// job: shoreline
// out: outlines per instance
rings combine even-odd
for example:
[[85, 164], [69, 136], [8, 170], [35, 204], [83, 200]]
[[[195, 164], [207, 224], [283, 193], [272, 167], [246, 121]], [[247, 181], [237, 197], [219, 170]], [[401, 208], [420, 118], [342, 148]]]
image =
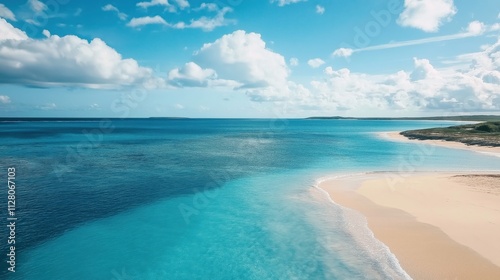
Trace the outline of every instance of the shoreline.
[[428, 140], [410, 139], [402, 135], [401, 135], [399, 131], [390, 131], [388, 132], [383, 132], [377, 133], [377, 137], [378, 136], [387, 140], [391, 141], [412, 143], [421, 144], [427, 144], [449, 148], [467, 150], [495, 156], [500, 157], [500, 147], [481, 146], [475, 145], [468, 145], [460, 142], [441, 140]]
[[463, 172], [459, 173], [439, 172], [412, 174], [398, 184], [390, 184], [388, 177], [394, 173], [370, 173], [330, 179], [320, 182], [317, 187], [327, 192], [332, 200], [340, 205], [357, 211], [366, 217], [369, 226], [376, 238], [388, 246], [395, 255], [403, 268], [413, 279], [500, 279], [500, 245], [498, 241], [500, 234], [500, 173], [486, 174]]

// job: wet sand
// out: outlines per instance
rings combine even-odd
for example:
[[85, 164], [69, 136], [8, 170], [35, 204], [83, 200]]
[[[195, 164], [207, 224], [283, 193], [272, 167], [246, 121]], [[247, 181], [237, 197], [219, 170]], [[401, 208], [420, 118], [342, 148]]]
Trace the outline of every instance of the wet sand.
[[394, 181], [390, 178], [399, 174], [373, 173], [323, 181], [319, 187], [327, 191], [333, 200], [340, 205], [360, 211], [367, 219], [369, 227], [378, 239], [385, 243], [396, 256], [405, 270], [415, 279], [500, 279], [500, 174], [462, 174], [440, 173], [416, 174], [405, 176], [403, 180]]

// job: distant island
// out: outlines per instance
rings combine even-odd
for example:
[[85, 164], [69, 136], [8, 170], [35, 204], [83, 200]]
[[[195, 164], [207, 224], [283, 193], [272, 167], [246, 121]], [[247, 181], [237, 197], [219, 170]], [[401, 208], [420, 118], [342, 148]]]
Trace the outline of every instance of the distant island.
[[165, 119], [172, 120], [187, 119], [191, 119], [187, 117], [149, 117], [149, 119]]
[[480, 122], [489, 121], [500, 121], [500, 115], [460, 115], [456, 116], [444, 116], [422, 117], [343, 117], [341, 116], [309, 117], [305, 119], [320, 120], [436, 120], [459, 121], [476, 121]]
[[191, 119], [186, 117], [137, 117], [129, 118], [107, 117], [0, 117], [0, 122], [5, 121], [27, 121], [31, 122], [40, 121], [88, 121], [111, 120], [142, 120], [146, 119], [171, 120], [176, 120]]
[[400, 134], [410, 139], [425, 140], [440, 140], [460, 142], [469, 145], [489, 146], [494, 147], [500, 147], [500, 121], [492, 121], [488, 122], [484, 122], [475, 124], [462, 125], [441, 128], [437, 128], [403, 131]]
[[[496, 121], [500, 121], [500, 115], [460, 115], [456, 116], [443, 116], [421, 117], [353, 117], [331, 116], [316, 116], [304, 118], [307, 120], [419, 120], [464, 121], [483, 122], [488, 121], [492, 122]], [[198, 119], [199, 118], [179, 117], [136, 117], [130, 118], [108, 117], [0, 117], [0, 122], [3, 121], [93, 121], [105, 119], [108, 120], [119, 120], [124, 119], [131, 120], [138, 119], [136, 120], [146, 119], [169, 120]], [[234, 120], [239, 118], [230, 118]], [[241, 119], [247, 119], [246, 117]]]

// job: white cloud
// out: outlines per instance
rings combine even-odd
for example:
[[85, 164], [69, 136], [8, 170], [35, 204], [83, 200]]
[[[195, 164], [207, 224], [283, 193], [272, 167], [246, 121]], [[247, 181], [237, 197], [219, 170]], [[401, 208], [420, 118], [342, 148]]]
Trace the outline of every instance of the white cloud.
[[214, 3], [203, 3], [200, 5], [201, 6], [192, 10], [199, 11], [203, 10], [212, 11], [210, 12], [218, 11], [219, 9], [218, 5]]
[[299, 65], [299, 61], [298, 58], [293, 57], [291, 58], [290, 58], [289, 62], [290, 66], [297, 66]]
[[25, 23], [26, 22], [30, 24], [37, 26], [41, 26], [41, 23], [31, 18], [27, 19], [25, 19]]
[[449, 35], [438, 36], [414, 40], [403, 41], [399, 42], [393, 42], [386, 44], [371, 46], [363, 48], [356, 49], [344, 48], [340, 48], [336, 50], [332, 53], [333, 56], [344, 57], [348, 57], [357, 52], [368, 51], [381, 50], [409, 46], [425, 44], [439, 42], [461, 39], [478, 36], [488, 32], [492, 32], [500, 29], [500, 25], [495, 24], [488, 26], [481, 22], [477, 21], [473, 21], [468, 24], [467, 28], [463, 31], [455, 34]]
[[57, 105], [54, 103], [48, 103], [46, 104], [45, 104], [37, 106], [37, 110], [38, 109], [46, 111], [49, 110], [53, 110], [57, 108]]
[[310, 82], [315, 94], [313, 102], [324, 109], [331, 110], [350, 110], [360, 112], [375, 110], [379, 111], [388, 110], [403, 110], [407, 113], [411, 111], [429, 111], [438, 110], [442, 112], [451, 111], [455, 113], [474, 112], [498, 112], [500, 108], [500, 39], [494, 44], [486, 47], [481, 52], [459, 56], [457, 60], [461, 61], [460, 67], [455, 66], [438, 68], [433, 66], [429, 60], [425, 59], [414, 58], [414, 68], [410, 71], [400, 71], [391, 75], [374, 75], [359, 73], [353, 73], [348, 69], [344, 68], [337, 71], [330, 67], [325, 68], [326, 79]]
[[474, 22], [470, 22], [467, 28], [466, 32], [472, 35], [473, 36], [481, 35], [482, 34], [486, 31], [486, 27], [484, 23], [477, 21], [472, 21]]
[[306, 1], [308, 0], [271, 0], [271, 3], [273, 3], [277, 2], [280, 7], [291, 4], [301, 2]]
[[335, 73], [332, 67], [330, 66], [329, 66], [324, 69], [324, 73], [328, 75], [333, 75]]
[[139, 2], [135, 5], [146, 9], [147, 8], [153, 6], [164, 6], [169, 7], [173, 6], [167, 1], [169, 0], [152, 0], [148, 2]]
[[40, 39], [32, 39], [27, 37], [25, 33], [9, 24], [4, 19], [0, 19], [0, 33], [5, 40], [0, 40], [0, 83], [18, 84], [31, 86], [48, 87], [59, 86], [114, 89], [126, 86], [142, 86], [150, 88], [160, 86], [163, 81], [154, 77], [151, 69], [142, 67], [133, 59], [123, 59], [121, 55], [98, 37], [89, 42], [74, 35], [69, 35], [61, 37], [45, 32], [48, 38]]
[[200, 50], [196, 51], [193, 57], [193, 62], [188, 63], [181, 69], [173, 69], [169, 74], [169, 82], [176, 86], [205, 86], [210, 87], [221, 86], [245, 93], [251, 100], [259, 102], [272, 101], [287, 101], [299, 99], [310, 94], [307, 88], [288, 80], [289, 70], [283, 56], [268, 49], [260, 34], [254, 33], [247, 33], [241, 29], [230, 34], [225, 35], [211, 43], [204, 44]]
[[322, 6], [318, 5], [316, 5], [316, 13], [320, 14], [320, 15], [324, 14], [325, 10], [326, 9]]
[[286, 84], [289, 71], [283, 56], [266, 48], [266, 44], [262, 39], [260, 34], [254, 33], [247, 33], [241, 29], [230, 34], [225, 35], [219, 39], [212, 43], [205, 44], [200, 50], [196, 52], [194, 59], [196, 63], [203, 67], [214, 69], [219, 77], [223, 79], [233, 80], [243, 84], [243, 88], [254, 88], [270, 86], [274, 86], [278, 87]]
[[315, 58], [313, 59], [308, 60], [308, 62], [307, 62], [309, 66], [313, 68], [317, 68], [326, 63], [323, 60], [319, 58]]
[[233, 11], [230, 7], [225, 7], [222, 9], [217, 11], [217, 14], [212, 18], [204, 16], [198, 19], [191, 20], [189, 24], [184, 23], [183, 21], [171, 26], [174, 28], [180, 29], [189, 28], [197, 28], [201, 29], [205, 31], [211, 31], [217, 27], [224, 26], [233, 21], [229, 21], [225, 19], [225, 14]]
[[410, 76], [411, 80], [414, 81], [422, 80], [431, 78], [435, 78], [439, 76], [439, 72], [433, 67], [428, 59], [422, 59], [414, 58], [414, 65], [415, 67], [413, 71]]
[[46, 10], [47, 8], [46, 4], [38, 0], [28, 0], [28, 4], [32, 10], [32, 11], [36, 13], [40, 13]]
[[186, 0], [174, 0], [178, 6], [179, 8], [184, 9], [190, 7], [190, 5], [188, 1]]
[[0, 3], [0, 17], [3, 18], [13, 21], [16, 21], [16, 18], [12, 11], [3, 4]]
[[[19, 13], [18, 11], [18, 16], [27, 23], [37, 26], [47, 25], [47, 20], [57, 18], [65, 18], [69, 16], [72, 12], [68, 13], [59, 11], [60, 7], [61, 1], [50, 1], [42, 0], [44, 1], [36, 0], [28, 0], [25, 5], [21, 5]], [[75, 16], [79, 15], [80, 8], [77, 8]]]
[[176, 68], [170, 71], [168, 75], [168, 80], [171, 85], [178, 87], [205, 87], [209, 86], [210, 81], [214, 81], [217, 77], [216, 72], [212, 69], [202, 69], [200, 66], [193, 62], [188, 62], [181, 68]]
[[10, 97], [5, 95], [0, 95], [0, 104], [7, 104], [11, 103]]
[[177, 4], [177, 7], [170, 4], [168, 0], [152, 0], [148, 2], [140, 2], [135, 5], [146, 9], [149, 7], [154, 6], [165, 6], [170, 12], [174, 12], [179, 8], [182, 10], [189, 7], [190, 5], [188, 1], [186, 0], [175, 0], [173, 1]]
[[167, 26], [171, 28], [178, 29], [185, 29], [190, 28], [197, 29], [201, 29], [204, 31], [211, 31], [218, 27], [227, 25], [227, 24], [235, 22], [232, 20], [225, 20], [225, 14], [233, 11], [230, 7], [225, 7], [222, 9], [217, 11], [217, 14], [213, 17], [208, 17], [204, 16], [197, 19], [193, 19], [188, 23], [182, 22], [182, 21], [174, 24], [166, 22], [162, 17], [157, 15], [153, 17], [148, 16], [137, 18], [132, 18], [127, 26], [135, 28], [147, 25], [153, 24], [157, 24]]
[[[194, 54], [192, 61], [179, 68], [171, 70], [168, 76], [169, 84], [178, 87], [207, 87], [224, 86], [246, 94], [252, 101], [259, 102], [271, 101], [292, 106], [306, 110], [324, 110], [328, 112], [335, 110], [350, 110], [354, 112], [403, 110], [407, 112], [415, 111], [450, 110], [458, 113], [463, 112], [500, 111], [500, 40], [495, 44], [483, 47], [481, 52], [457, 57], [466, 66], [436, 67], [427, 59], [415, 58], [413, 70], [401, 71], [388, 75], [377, 75], [352, 72], [347, 68], [336, 70], [329, 66], [324, 69], [325, 79], [312, 81], [310, 89], [288, 80], [290, 71], [283, 56], [268, 49], [260, 34], [239, 30], [226, 35], [211, 43], [206, 44]], [[473, 22], [460, 34], [479, 34], [488, 29], [479, 22]], [[292, 58], [289, 63], [293, 65]]]
[[28, 39], [28, 37], [25, 32], [18, 29], [14, 27], [4, 19], [0, 17], [0, 44], [5, 40], [23, 40]]
[[271, 86], [267, 87], [250, 89], [246, 91], [246, 95], [254, 102], [272, 102], [290, 105], [295, 104], [304, 103], [308, 103], [308, 99], [310, 99], [311, 94], [309, 90], [302, 85], [291, 81], [288, 81], [284, 87], [275, 87]]
[[103, 12], [104, 11], [111, 11], [116, 12], [120, 20], [127, 20], [125, 19], [129, 16], [128, 15], [124, 13], [119, 11], [119, 9], [114, 6], [110, 4], [108, 4], [102, 7]]
[[488, 31], [496, 31], [500, 30], [500, 23], [496, 23], [494, 24], [491, 26], [490, 26]]
[[170, 25], [160, 16], [157, 15], [153, 17], [148, 16], [137, 18], [132, 18], [128, 24], [127, 22], [127, 26], [134, 27], [134, 28], [139, 27], [141, 27], [147, 25], [155, 24], [166, 25]]
[[352, 50], [354, 49], [346, 48], [340, 48], [336, 50], [332, 53], [332, 56], [341, 57], [348, 57], [352, 55], [354, 51]]
[[177, 109], [181, 110], [185, 108], [183, 105], [179, 104], [175, 104], [174, 107]]
[[90, 110], [97, 111], [102, 109], [99, 104], [95, 103], [93, 104], [92, 104], [86, 109]]
[[447, 21], [450, 21], [452, 17], [456, 14], [457, 10], [452, 0], [405, 0], [405, 8], [398, 18], [398, 22], [401, 26], [417, 28], [427, 32], [437, 32], [442, 24]]

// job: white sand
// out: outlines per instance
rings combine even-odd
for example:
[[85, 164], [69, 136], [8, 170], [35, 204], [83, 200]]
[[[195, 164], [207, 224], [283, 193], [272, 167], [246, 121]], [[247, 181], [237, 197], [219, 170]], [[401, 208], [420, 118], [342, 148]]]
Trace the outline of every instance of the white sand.
[[486, 154], [494, 155], [500, 157], [500, 147], [492, 147], [472, 145], [467, 145], [463, 143], [451, 141], [439, 140], [424, 140], [410, 139], [402, 135], [397, 132], [383, 132], [378, 134], [381, 138], [382, 137], [387, 140], [403, 142], [419, 143], [423, 143], [445, 147], [449, 148], [462, 149], [474, 151]]
[[447, 174], [443, 173], [410, 176], [395, 184], [390, 180], [391, 174], [380, 173], [347, 179], [336, 179], [324, 182], [319, 186], [328, 191], [334, 201], [342, 205], [359, 211], [367, 217], [370, 228], [374, 231], [376, 237], [389, 246], [399, 259], [404, 269], [415, 279], [500, 279], [500, 176]]

